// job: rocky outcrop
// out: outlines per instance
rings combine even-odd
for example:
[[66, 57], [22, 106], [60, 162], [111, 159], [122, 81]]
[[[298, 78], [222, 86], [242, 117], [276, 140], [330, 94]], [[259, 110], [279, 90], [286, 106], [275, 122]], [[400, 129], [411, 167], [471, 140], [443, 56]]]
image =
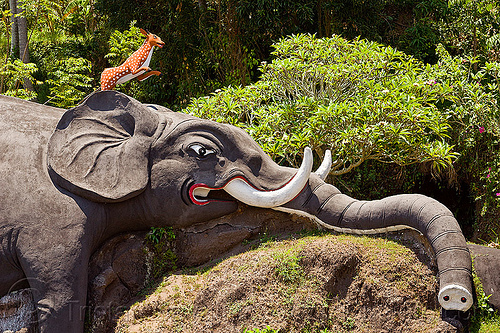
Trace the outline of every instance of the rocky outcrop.
[[144, 248], [144, 240], [146, 233], [139, 233], [135, 234], [126, 234], [120, 235], [106, 242], [92, 257], [89, 267], [89, 286], [87, 316], [90, 316], [90, 330], [93, 332], [106, 332], [112, 329], [113, 324], [125, 308], [125, 306], [137, 293], [143, 287], [147, 277], [147, 271], [146, 254]]
[[178, 231], [176, 235], [176, 243], [179, 266], [186, 267], [201, 265], [216, 259], [242, 252], [249, 248], [244, 241], [267, 235], [270, 237], [279, 235], [284, 236], [303, 230], [312, 230], [318, 227], [307, 218], [271, 210], [241, 205], [240, 209], [234, 213], [205, 223], [192, 226]]
[[481, 281], [486, 296], [490, 295], [488, 301], [498, 312], [500, 308], [500, 249], [492, 248], [473, 244], [469, 244], [469, 248], [473, 259], [474, 268]]
[[435, 276], [435, 268], [428, 257], [423, 263], [419, 258], [422, 248], [416, 247], [400, 238], [396, 242], [386, 239], [325, 235], [321, 237], [292, 238], [279, 242], [262, 243], [254, 249], [221, 261], [203, 274], [174, 274], [165, 279], [155, 292], [142, 301], [135, 304], [120, 318], [116, 332], [185, 332], [239, 333], [244, 331], [315, 332], [325, 331], [332, 332], [356, 331], [371, 332], [415, 332], [452, 333], [463, 332], [460, 328], [440, 319], [440, 308], [436, 297], [438, 286]]
[[[90, 330], [95, 333], [107, 332], [111, 331], [118, 316], [122, 314], [128, 302], [144, 288], [146, 283], [151, 282], [152, 259], [145, 239], [146, 233], [120, 235], [106, 242], [93, 256], [90, 263], [89, 288], [87, 315], [91, 318]], [[245, 251], [249, 246], [245, 246], [244, 241], [253, 239], [263, 234], [272, 235], [284, 235], [300, 231], [305, 228], [315, 228], [308, 219], [297, 217], [292, 217], [288, 214], [258, 208], [242, 206], [242, 208], [233, 214], [185, 229], [175, 230], [175, 241], [169, 244], [164, 250], [173, 250], [177, 258], [177, 267], [190, 267], [204, 264], [216, 259]]]

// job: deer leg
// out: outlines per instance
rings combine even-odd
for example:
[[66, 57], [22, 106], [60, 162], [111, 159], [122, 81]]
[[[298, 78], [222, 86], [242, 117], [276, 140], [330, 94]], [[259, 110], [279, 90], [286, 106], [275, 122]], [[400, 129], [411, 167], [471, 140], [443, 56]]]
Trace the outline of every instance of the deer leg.
[[143, 81], [150, 77], [152, 75], [156, 75], [158, 76], [162, 73], [158, 71], [151, 71], [142, 74], [137, 77], [137, 78], [139, 81]]
[[137, 69], [131, 72], [133, 73], [131, 74], [135, 75], [140, 72], [143, 71], [147, 72], [152, 70], [150, 69], [152, 68], [146, 67], [141, 67]]

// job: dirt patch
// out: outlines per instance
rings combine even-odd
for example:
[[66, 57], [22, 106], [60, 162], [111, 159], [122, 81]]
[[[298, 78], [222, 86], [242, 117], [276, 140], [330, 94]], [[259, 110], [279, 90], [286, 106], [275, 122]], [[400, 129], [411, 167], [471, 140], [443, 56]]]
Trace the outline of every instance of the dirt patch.
[[345, 235], [335, 236], [330, 235], [264, 243], [256, 249], [227, 259], [204, 273], [171, 275], [163, 281], [157, 290], [145, 300], [132, 306], [118, 322], [115, 332], [242, 332], [269, 327], [277, 332], [456, 332], [455, 328], [441, 320], [437, 300], [438, 284], [430, 262], [422, 262], [410, 248], [386, 239], [349, 236]]

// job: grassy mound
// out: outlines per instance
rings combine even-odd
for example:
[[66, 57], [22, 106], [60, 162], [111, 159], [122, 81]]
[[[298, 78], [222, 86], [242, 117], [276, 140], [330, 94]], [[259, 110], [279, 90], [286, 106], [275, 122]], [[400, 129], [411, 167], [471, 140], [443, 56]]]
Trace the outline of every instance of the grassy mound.
[[437, 298], [438, 284], [431, 264], [417, 245], [403, 245], [387, 239], [342, 235], [338, 236], [328, 235], [264, 243], [252, 250], [225, 260], [210, 269], [192, 274], [179, 274], [168, 276], [148, 298], [133, 305], [119, 321], [115, 332], [335, 332], [456, 332], [452, 326], [441, 320]]

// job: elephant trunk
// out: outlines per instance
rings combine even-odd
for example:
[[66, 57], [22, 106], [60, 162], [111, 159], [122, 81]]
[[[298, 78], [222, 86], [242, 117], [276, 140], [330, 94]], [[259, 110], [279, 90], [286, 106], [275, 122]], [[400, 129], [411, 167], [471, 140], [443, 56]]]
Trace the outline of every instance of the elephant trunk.
[[343, 194], [335, 187], [323, 182], [317, 175], [311, 175], [309, 183], [295, 199], [280, 207], [274, 209], [308, 216], [313, 218], [321, 225], [326, 228], [345, 233], [366, 234], [373, 234], [399, 230], [405, 228], [412, 228], [417, 230], [427, 238], [435, 253], [439, 273], [440, 283], [439, 302], [444, 309], [465, 311], [469, 309], [473, 303], [471, 279], [472, 262], [466, 242], [459, 225], [451, 212], [442, 204], [432, 198], [416, 194], [397, 195], [374, 201], [360, 201]]

